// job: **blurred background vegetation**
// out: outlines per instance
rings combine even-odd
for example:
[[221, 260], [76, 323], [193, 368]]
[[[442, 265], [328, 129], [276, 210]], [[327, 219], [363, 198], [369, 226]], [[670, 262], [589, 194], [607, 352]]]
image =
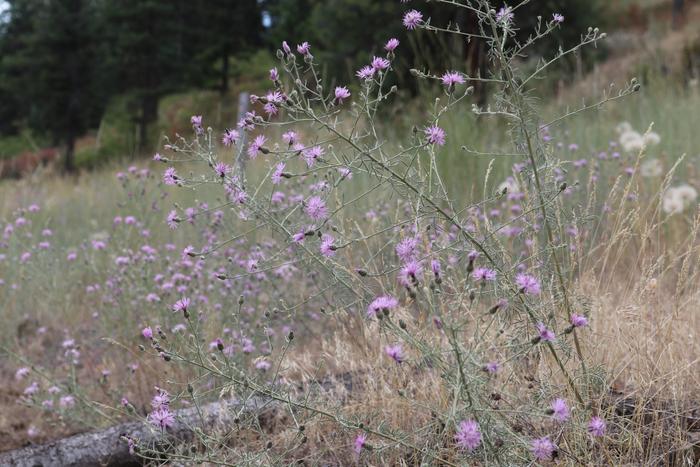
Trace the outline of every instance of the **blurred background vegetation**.
[[[412, 67], [438, 73], [451, 68], [475, 74], [484, 69], [482, 44], [449, 39], [423, 31], [406, 34], [399, 19], [406, 10], [418, 7], [435, 26], [457, 25], [466, 31], [475, 23], [466, 10], [433, 3], [363, 0], [0, 0], [0, 161], [28, 154], [60, 155], [65, 170], [99, 165], [111, 159], [147, 155], [158, 149], [162, 135], [187, 130], [190, 114], [203, 114], [217, 130], [235, 125], [239, 91], [262, 92], [267, 86], [267, 70], [275, 65], [275, 51], [284, 39], [293, 46], [307, 40], [331, 84], [355, 84], [354, 72], [380, 50], [387, 39], [395, 36], [402, 41], [394, 78], [402, 91], [392, 108], [391, 123], [406, 124], [422, 109], [412, 98], [421, 90], [408, 72]], [[589, 25], [618, 31], [631, 30], [660, 18], [656, 8], [670, 13], [669, 29], [681, 20], [690, 0], [648, 0], [609, 2], [602, 0], [536, 0], [518, 11], [518, 24], [523, 31], [530, 31], [539, 14], [549, 18], [556, 11], [566, 16], [565, 26], [522, 61], [530, 67], [544, 50], [573, 45]], [[571, 88], [597, 68], [610, 52], [607, 48], [596, 48], [562, 62], [538, 88], [543, 96], [557, 95], [563, 86]], [[474, 119], [467, 112], [458, 116], [455, 130], [483, 134], [472, 124]], [[666, 67], [647, 62], [647, 68], [634, 65], [643, 77], [651, 79]], [[679, 44], [691, 64], [699, 47], [695, 42]], [[477, 99], [484, 103], [488, 94], [485, 89], [477, 89]], [[626, 44], [623, 33], [613, 44]]]

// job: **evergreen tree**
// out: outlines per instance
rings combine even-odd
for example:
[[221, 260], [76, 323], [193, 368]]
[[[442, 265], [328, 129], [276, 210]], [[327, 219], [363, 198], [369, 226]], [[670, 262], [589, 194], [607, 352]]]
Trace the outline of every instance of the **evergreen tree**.
[[74, 170], [74, 151], [76, 139], [97, 123], [104, 109], [105, 98], [101, 93], [95, 70], [100, 58], [96, 55], [95, 10], [91, 0], [15, 0], [10, 5], [11, 31], [9, 55], [3, 58], [3, 74], [9, 77], [5, 90], [13, 95], [19, 104], [18, 110], [25, 118], [29, 126], [50, 136], [54, 144], [65, 147], [64, 166], [67, 171]]
[[202, 32], [200, 36], [201, 42], [201, 51], [200, 56], [208, 78], [214, 77], [217, 83], [217, 87], [223, 95], [229, 88], [230, 60], [231, 56], [239, 56], [261, 46], [262, 22], [259, 0], [238, 0], [234, 2], [227, 0], [199, 0], [200, 10], [198, 30]]

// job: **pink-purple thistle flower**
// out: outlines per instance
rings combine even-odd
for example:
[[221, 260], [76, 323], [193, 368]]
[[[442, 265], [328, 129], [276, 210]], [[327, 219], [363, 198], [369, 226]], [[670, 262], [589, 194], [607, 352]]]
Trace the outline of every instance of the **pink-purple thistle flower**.
[[539, 295], [541, 291], [540, 286], [539, 280], [533, 276], [521, 273], [516, 276], [516, 284], [520, 292], [530, 295]]
[[384, 47], [385, 51], [392, 52], [399, 46], [400, 42], [397, 38], [392, 38], [387, 41], [387, 42]]
[[536, 325], [538, 331], [539, 337], [538, 335], [539, 340], [546, 342], [553, 342], [555, 339], [555, 333], [546, 327], [544, 323], [541, 322]]
[[395, 248], [396, 253], [400, 260], [405, 263], [415, 258], [417, 245], [417, 239], [414, 237], [406, 237], [397, 244]]
[[328, 215], [328, 211], [325, 203], [319, 196], [314, 196], [309, 199], [306, 203], [304, 211], [311, 219], [316, 220], [321, 220], [325, 219]]
[[142, 331], [142, 336], [147, 339], [152, 339], [153, 335], [152, 329], [149, 327], [145, 327]]
[[175, 423], [175, 418], [174, 416], [167, 407], [152, 411], [148, 416], [149, 422], [162, 430], [164, 430], [174, 425]]
[[374, 76], [375, 70], [373, 67], [369, 66], [365, 66], [356, 72], [356, 76], [361, 79], [366, 80], [370, 79]]
[[390, 66], [390, 62], [386, 58], [374, 56], [371, 62], [371, 64], [372, 68], [377, 71], [381, 71], [386, 69]]
[[537, 460], [550, 460], [554, 452], [557, 448], [555, 444], [547, 437], [535, 439], [531, 440], [531, 451], [534, 456]]
[[549, 414], [556, 420], [560, 422], [566, 422], [570, 417], [570, 410], [565, 400], [560, 398], [556, 398], [551, 404]]
[[600, 437], [605, 435], [607, 426], [605, 421], [600, 417], [594, 415], [589, 422], [587, 429], [588, 433], [592, 436], [596, 437]]
[[385, 348], [385, 353], [397, 363], [401, 364], [404, 360], [404, 355], [402, 346], [399, 344], [394, 345], [387, 345]]
[[370, 318], [376, 316], [377, 312], [386, 310], [388, 311], [397, 307], [398, 305], [398, 300], [391, 296], [379, 296], [372, 301], [368, 307], [367, 314]]
[[190, 305], [190, 299], [186, 297], [184, 297], [174, 303], [171, 309], [175, 312], [179, 312], [181, 311], [186, 312], [188, 309]]
[[465, 79], [462, 74], [454, 71], [450, 72], [447, 72], [443, 74], [441, 78], [442, 84], [450, 90], [454, 89], [455, 85], [460, 84], [465, 84]]
[[335, 100], [341, 105], [343, 101], [351, 96], [351, 94], [347, 87], [341, 86], [339, 86], [335, 88]]
[[266, 142], [266, 137], [263, 135], [258, 135], [250, 144], [247, 151], [249, 158], [253, 159], [257, 156], [258, 152], [262, 150], [263, 147]]
[[171, 229], [176, 229], [181, 221], [181, 220], [175, 210], [171, 210], [168, 215], [166, 219], [167, 224], [170, 228]]
[[323, 255], [327, 257], [331, 257], [335, 255], [334, 237], [328, 234], [323, 234], [321, 240], [320, 250]]
[[301, 44], [297, 45], [297, 52], [304, 56], [309, 55], [310, 55], [310, 44], [306, 41]]
[[495, 281], [496, 277], [496, 272], [490, 269], [482, 267], [479, 267], [474, 270], [472, 274], [472, 278], [476, 281]]
[[298, 142], [298, 134], [294, 131], [287, 131], [289, 132], [285, 132], [282, 136], [283, 141], [289, 145], [293, 145], [294, 143]]
[[553, 22], [558, 23], [558, 24], [563, 22], [564, 20], [564, 16], [559, 13], [554, 13], [552, 18]]
[[277, 69], [276, 67], [269, 70], [269, 77], [271, 81], [276, 82], [279, 80], [279, 74]]
[[359, 455], [365, 446], [366, 444], [366, 434], [362, 433], [357, 435], [354, 441], [353, 445], [353, 449], [355, 453]]
[[179, 179], [176, 171], [174, 167], [169, 167], [164, 171], [163, 178], [163, 182], [167, 185], [176, 185]]
[[282, 178], [282, 175], [286, 166], [284, 162], [279, 162], [281, 163], [278, 163], [274, 171], [271, 176], [271, 180], [274, 185], [276, 185], [280, 183]]
[[478, 423], [475, 421], [470, 419], [468, 420], [463, 420], [458, 426], [455, 436], [455, 440], [459, 448], [470, 452], [477, 448], [480, 445], [482, 437]]
[[230, 166], [222, 162], [218, 162], [215, 166], [214, 169], [217, 174], [220, 178], [224, 178], [232, 169]]
[[434, 145], [443, 146], [445, 143], [446, 136], [445, 131], [441, 128], [435, 125], [429, 127], [424, 130], [427, 138], [427, 142]]
[[408, 30], [412, 30], [419, 26], [419, 24], [423, 21], [423, 17], [422, 13], [421, 13], [416, 10], [410, 10], [404, 14], [403, 19], [403, 24]]
[[576, 314], [572, 314], [570, 320], [572, 326], [577, 327], [584, 327], [588, 325], [588, 320], [585, 316]]
[[514, 19], [514, 14], [511, 7], [505, 5], [500, 8], [496, 14], [496, 21], [503, 24], [508, 24]]
[[222, 136], [222, 143], [225, 147], [229, 147], [235, 144], [238, 140], [240, 135], [238, 131], [233, 129], [227, 129]]

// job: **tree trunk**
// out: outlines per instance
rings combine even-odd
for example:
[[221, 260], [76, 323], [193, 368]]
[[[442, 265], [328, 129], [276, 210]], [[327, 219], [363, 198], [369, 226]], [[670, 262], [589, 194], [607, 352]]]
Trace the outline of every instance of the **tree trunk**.
[[148, 147], [148, 128], [150, 124], [157, 120], [158, 97], [152, 94], [148, 93], [141, 98], [141, 114], [139, 122], [139, 143], [138, 147], [140, 152], [144, 152]]
[[223, 52], [222, 61], [221, 84], [220, 91], [223, 96], [228, 92], [229, 88], [229, 52], [227, 46]]
[[684, 0], [673, 0], [673, 11], [672, 20], [674, 29], [678, 29], [682, 24], [684, 9]]
[[75, 150], [75, 137], [69, 136], [67, 140], [66, 145], [64, 156], [64, 168], [65, 172], [70, 173], [74, 172], [75, 170], [74, 154]]
[[143, 459], [129, 450], [127, 437], [137, 442], [138, 449], [144, 451], [155, 449], [162, 452], [174, 442], [185, 442], [193, 439], [195, 430], [207, 432], [217, 428], [229, 428], [234, 425], [234, 419], [243, 413], [248, 414], [253, 413], [260, 414], [268, 410], [277, 410], [281, 405], [260, 399], [254, 398], [244, 403], [227, 401], [214, 402], [201, 408], [202, 412], [201, 418], [195, 406], [175, 412], [177, 422], [164, 433], [150, 424], [143, 422], [128, 422], [100, 431], [77, 435], [44, 445], [32, 446], [0, 454], [0, 465], [16, 467], [54, 467], [65, 466], [76, 467], [99, 466], [137, 466], [143, 464]]

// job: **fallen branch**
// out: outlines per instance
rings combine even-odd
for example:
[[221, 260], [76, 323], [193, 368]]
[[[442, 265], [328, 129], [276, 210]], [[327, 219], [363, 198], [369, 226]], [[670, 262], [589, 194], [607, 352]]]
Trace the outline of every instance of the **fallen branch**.
[[155, 448], [192, 440], [196, 430], [209, 430], [222, 426], [231, 426], [236, 418], [246, 414], [260, 414], [268, 409], [273, 410], [277, 404], [256, 397], [245, 402], [219, 401], [200, 407], [202, 417], [194, 406], [176, 411], [176, 422], [165, 434], [147, 422], [128, 422], [99, 431], [81, 434], [43, 445], [32, 446], [0, 454], [0, 466], [37, 467], [69, 466], [74, 467], [103, 466], [121, 466], [142, 465], [144, 460], [135, 453], [130, 452], [126, 436], [136, 440], [141, 448]]

